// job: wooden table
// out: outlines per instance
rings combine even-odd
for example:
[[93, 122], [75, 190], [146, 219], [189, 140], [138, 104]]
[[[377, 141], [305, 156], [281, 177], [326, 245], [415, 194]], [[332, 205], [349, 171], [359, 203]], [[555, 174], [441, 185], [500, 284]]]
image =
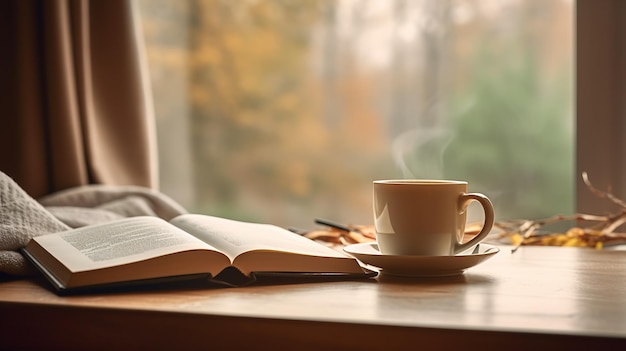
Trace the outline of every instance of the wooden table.
[[180, 350], [201, 349], [252, 349], [305, 350], [366, 349], [544, 350], [550, 347], [560, 350], [584, 349], [591, 350], [626, 349], [626, 251], [600, 251], [592, 249], [553, 247], [523, 247], [512, 255], [508, 247], [489, 260], [457, 277], [422, 279], [395, 279], [383, 277], [369, 281], [334, 282], [205, 289], [192, 288], [58, 297], [43, 280], [19, 280], [0, 283], [0, 348], [83, 350], [160, 349]]

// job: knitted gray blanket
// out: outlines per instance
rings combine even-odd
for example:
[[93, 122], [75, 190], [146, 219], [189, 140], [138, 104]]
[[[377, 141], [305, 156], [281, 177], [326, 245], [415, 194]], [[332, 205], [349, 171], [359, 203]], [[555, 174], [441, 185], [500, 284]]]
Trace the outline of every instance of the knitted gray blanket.
[[36, 200], [31, 197], [12, 179], [0, 171], [0, 278], [15, 276], [26, 276], [36, 274], [35, 270], [19, 251], [33, 237], [126, 217], [145, 215], [156, 216], [168, 220], [187, 211], [172, 199], [160, 192], [137, 186], [122, 186], [88, 185], [61, 191]]

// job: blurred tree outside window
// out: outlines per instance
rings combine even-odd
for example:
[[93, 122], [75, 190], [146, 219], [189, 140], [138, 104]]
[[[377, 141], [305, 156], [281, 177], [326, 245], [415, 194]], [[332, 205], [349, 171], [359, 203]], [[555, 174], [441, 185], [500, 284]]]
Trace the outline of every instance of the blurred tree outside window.
[[498, 219], [537, 218], [574, 211], [573, 24], [573, 1], [567, 0], [331, 0], [139, 0], [155, 102], [162, 190], [194, 212], [300, 228], [312, 228], [314, 218], [324, 218], [347, 224], [371, 224], [371, 180], [387, 178], [432, 178], [468, 180], [471, 191], [482, 192], [492, 198]]

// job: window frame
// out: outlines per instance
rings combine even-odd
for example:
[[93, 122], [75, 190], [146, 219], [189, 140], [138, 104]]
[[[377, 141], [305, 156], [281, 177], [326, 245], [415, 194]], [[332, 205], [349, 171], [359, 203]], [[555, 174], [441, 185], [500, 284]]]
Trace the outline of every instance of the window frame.
[[600, 190], [609, 190], [618, 198], [626, 200], [626, 163], [624, 162], [626, 153], [626, 125], [624, 121], [626, 109], [626, 102], [623, 97], [626, 80], [626, 66], [624, 62], [626, 51], [626, 3], [619, 0], [576, 0], [576, 44], [575, 54], [576, 68], [576, 189], [575, 193], [576, 209], [579, 213], [606, 214], [615, 212], [615, 207], [611, 202], [592, 193], [582, 179], [582, 173], [587, 171], [591, 183]]

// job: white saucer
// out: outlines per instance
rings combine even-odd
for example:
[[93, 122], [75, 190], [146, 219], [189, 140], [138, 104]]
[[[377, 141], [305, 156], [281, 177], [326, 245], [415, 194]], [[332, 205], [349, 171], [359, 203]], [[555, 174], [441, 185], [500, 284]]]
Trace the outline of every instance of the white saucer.
[[431, 277], [460, 275], [467, 269], [476, 265], [486, 260], [499, 252], [499, 248], [495, 246], [481, 243], [470, 249], [453, 256], [407, 256], [385, 255], [380, 253], [376, 242], [355, 244], [344, 247], [344, 251], [352, 255], [362, 262], [369, 265], [381, 268], [381, 273], [388, 275], [414, 277]]

